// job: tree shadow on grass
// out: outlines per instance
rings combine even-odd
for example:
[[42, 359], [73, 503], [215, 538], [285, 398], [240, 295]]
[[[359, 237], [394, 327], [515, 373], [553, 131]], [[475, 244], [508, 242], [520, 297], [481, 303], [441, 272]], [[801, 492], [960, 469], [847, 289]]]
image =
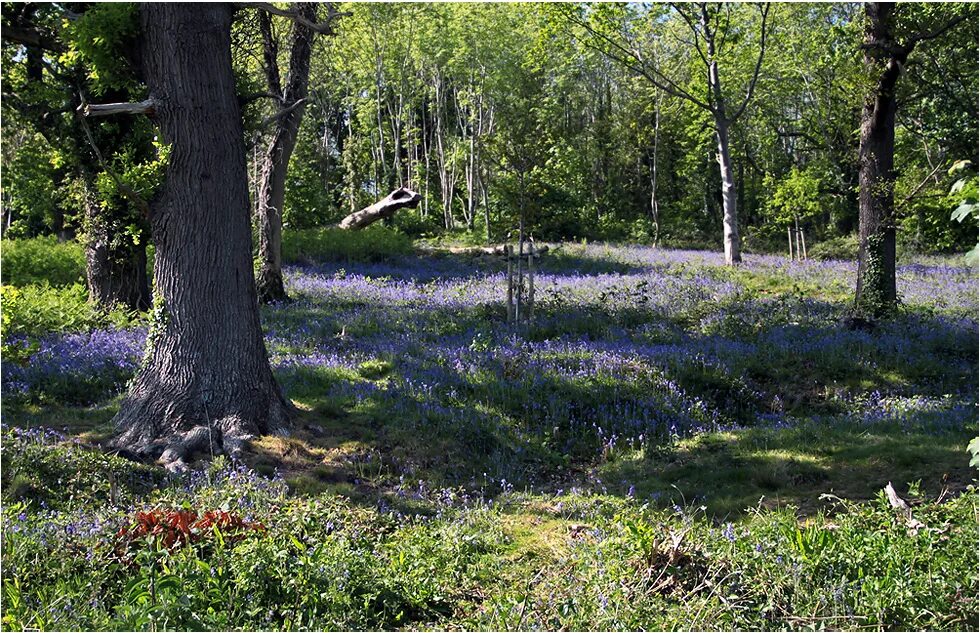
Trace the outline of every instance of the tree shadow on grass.
[[682, 504], [705, 505], [707, 515], [719, 520], [738, 518], [750, 508], [793, 505], [804, 515], [833, 509], [833, 498], [820, 498], [825, 494], [856, 501], [872, 500], [891, 481], [900, 492], [914, 497], [935, 499], [962, 491], [976, 481], [976, 470], [969, 467], [965, 447], [971, 435], [969, 430], [936, 432], [906, 430], [895, 424], [862, 425], [829, 420], [821, 422], [807, 422], [791, 428], [759, 428], [708, 434], [683, 441], [674, 446], [609, 462], [600, 467], [601, 475], [618, 494], [627, 493], [632, 485], [634, 496], [662, 505]]
[[[446, 251], [430, 251], [406, 256], [394, 256], [382, 261], [371, 262], [355, 261], [327, 261], [303, 264], [295, 263], [285, 266], [286, 275], [300, 273], [327, 276], [350, 273], [373, 278], [384, 277], [421, 284], [437, 281], [477, 277], [506, 272], [506, 260], [501, 256], [489, 255], [456, 254]], [[607, 274], [640, 274], [666, 270], [672, 264], [621, 260], [592, 253], [569, 250], [559, 247], [537, 261], [536, 267], [539, 273], [556, 274], [573, 274], [579, 277]]]
[[[376, 385], [387, 379], [384, 375], [368, 380], [348, 368], [331, 377], [280, 368], [277, 376], [295, 371], [297, 380], [286, 381], [287, 394], [301, 405], [292, 438], [260, 438], [253, 443], [249, 463], [266, 473], [280, 469], [300, 495], [334, 491], [374, 504], [380, 496], [390, 496], [401, 477], [427, 485], [480, 487], [495, 495], [501, 482], [546, 484], [562, 478], [584, 482], [586, 470], [596, 470], [609, 493], [647, 498], [658, 494], [657, 503], [703, 502], [713, 517], [735, 516], [765, 499], [796, 504], [809, 513], [820, 507], [819, 493], [829, 492], [855, 498], [869, 498], [889, 480], [898, 485], [919, 479], [932, 495], [945, 483], [959, 489], [970, 480], [963, 449], [970, 434], [956, 432], [934, 435], [885, 426], [825, 425], [807, 436], [797, 429], [753, 429], [726, 434], [712, 433], [643, 454], [582, 455], [567, 448], [553, 429], [522, 411], [519, 400], [542, 401], [549, 397], [573, 403], [572, 412], [581, 418], [616, 385], [585, 385], [554, 376], [522, 391], [505, 384], [467, 385], [468, 368], [433, 373], [452, 387], [465, 386], [455, 396], [435, 395], [432, 418], [367, 393], [356, 404], [329, 394], [331, 385], [341, 382]], [[709, 334], [699, 329], [702, 319], [717, 313], [732, 316], [723, 306], [706, 301], [682, 324], [653, 309], [559, 302], [541, 306], [540, 321], [527, 333], [533, 344], [565, 335], [577, 346], [569, 355], [604, 355], [618, 361], [634, 357], [655, 365], [671, 381], [732, 421], [747, 423], [774, 410], [768, 404], [778, 397], [791, 414], [843, 413], [819, 408], [826, 402], [845, 402], [833, 390], [856, 396], [877, 388], [913, 396], [950, 393], [968, 383], [977, 370], [960, 371], [964, 359], [976, 362], [976, 340], [947, 319], [926, 320], [913, 340], [890, 334], [850, 332], [838, 324], [781, 325], [780, 337], [760, 346], [739, 339], [757, 315], [766, 315], [779, 305], [740, 298], [738, 318]], [[332, 352], [372, 358], [382, 355], [407, 378], [430, 380], [429, 368], [446, 369], [459, 351], [480, 344], [511, 353], [522, 346], [511, 345], [502, 305], [443, 305], [438, 303], [391, 306], [332, 299], [323, 303], [299, 302], [265, 312], [267, 326], [284, 334], [275, 341], [283, 356], [309, 354], [309, 342]], [[499, 260], [475, 265], [466, 257], [448, 256], [384, 265], [356, 265], [357, 274], [427, 281], [501, 268]], [[71, 432], [112, 433], [106, 426], [115, 411], [111, 404], [92, 413], [76, 408], [36, 408], [23, 414], [4, 408], [7, 423], [72, 428]], [[542, 263], [541, 270], [594, 273], [651, 271], [655, 265], [631, 264], [573, 252]], [[864, 363], [854, 346], [873, 351], [875, 363]], [[827, 302], [813, 302], [816, 314], [833, 312]], [[494, 401], [493, 391], [512, 393], [510, 402]], [[516, 364], [508, 372], [537, 372]], [[344, 265], [329, 264], [322, 270], [338, 272]], [[496, 480], [490, 484], [478, 476], [485, 471]], [[615, 379], [625, 386], [631, 379], [624, 374]], [[826, 338], [827, 346], [805, 344]], [[780, 339], [791, 343], [773, 352]], [[294, 342], [290, 337], [297, 326], [301, 331]]]

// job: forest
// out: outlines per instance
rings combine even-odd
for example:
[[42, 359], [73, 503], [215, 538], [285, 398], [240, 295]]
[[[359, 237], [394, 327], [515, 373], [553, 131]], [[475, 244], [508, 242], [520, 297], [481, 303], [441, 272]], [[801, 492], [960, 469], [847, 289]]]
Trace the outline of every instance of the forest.
[[0, 418], [0, 626], [13, 630], [976, 630], [980, 616], [978, 459], [980, 165], [980, 8], [972, 3], [124, 3], [3, 2], [0, 6]]

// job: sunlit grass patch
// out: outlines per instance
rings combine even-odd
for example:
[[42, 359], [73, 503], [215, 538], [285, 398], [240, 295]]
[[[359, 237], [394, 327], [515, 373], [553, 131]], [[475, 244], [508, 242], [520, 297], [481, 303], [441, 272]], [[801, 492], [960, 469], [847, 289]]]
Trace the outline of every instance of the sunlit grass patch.
[[850, 499], [872, 499], [889, 481], [904, 487], [918, 481], [920, 490], [934, 498], [962, 490], [976, 478], [963, 456], [972, 431], [964, 428], [937, 433], [926, 430], [909, 431], [894, 423], [871, 426], [833, 419], [806, 423], [790, 428], [753, 428], [721, 433], [710, 433], [679, 441], [674, 447], [625, 455], [600, 467], [599, 474], [609, 487], [624, 493], [631, 487], [636, 498], [664, 506], [687, 503], [704, 504], [712, 517], [736, 517], [761, 503], [764, 507], [791, 504], [810, 513], [827, 505], [820, 496], [828, 492]]

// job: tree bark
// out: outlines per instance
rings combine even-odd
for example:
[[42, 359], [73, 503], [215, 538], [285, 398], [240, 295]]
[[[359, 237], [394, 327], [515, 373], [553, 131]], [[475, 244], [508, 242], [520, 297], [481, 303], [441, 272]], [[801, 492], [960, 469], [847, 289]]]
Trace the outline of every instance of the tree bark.
[[896, 246], [896, 232], [893, 201], [895, 180], [894, 159], [896, 101], [895, 88], [907, 55], [900, 52], [882, 56], [881, 51], [894, 45], [890, 21], [895, 5], [888, 3], [866, 3], [865, 8], [866, 18], [864, 63], [867, 69], [877, 75], [875, 90], [866, 97], [862, 111], [859, 148], [859, 262], [855, 304], [858, 310], [875, 317], [884, 315], [895, 308], [897, 301], [895, 274]]
[[[298, 20], [293, 25], [293, 32], [289, 71], [282, 95], [284, 108], [299, 104], [277, 119], [276, 127], [263, 160], [257, 203], [259, 268], [257, 282], [259, 300], [264, 303], [287, 300], [281, 269], [282, 220], [284, 205], [286, 179], [289, 162], [295, 146], [308, 92], [313, 31]], [[316, 23], [316, 3], [301, 3], [296, 10], [299, 16], [310, 22]]]
[[141, 454], [158, 455], [170, 468], [183, 468], [186, 455], [197, 447], [236, 454], [250, 436], [286, 431], [291, 407], [272, 375], [263, 339], [251, 259], [249, 206], [242, 124], [235, 88], [230, 52], [231, 4], [140, 4], [141, 54], [150, 95], [160, 101], [155, 115], [163, 141], [172, 147], [165, 182], [150, 208], [151, 231], [156, 247], [154, 317], [143, 362], [116, 417], [119, 432], [113, 445]]
[[[451, 247], [418, 247], [422, 252], [437, 253], [450, 253], [456, 255], [468, 255], [479, 256], [483, 255], [494, 256], [502, 256], [507, 254], [507, 248], [513, 248], [508, 244], [502, 244], [491, 246]], [[550, 251], [550, 247], [546, 244], [539, 246], [526, 246], [524, 249], [524, 255], [539, 258]]]
[[741, 262], [740, 239], [738, 231], [737, 202], [733, 165], [730, 153], [729, 130], [729, 122], [722, 117], [716, 118], [718, 149], [717, 158], [720, 170], [722, 194], [723, 216], [723, 233], [725, 256], [727, 265], [733, 265]]
[[652, 154], [650, 158], [650, 207], [654, 233], [653, 238], [653, 245], [656, 246], [659, 240], [660, 228], [659, 208], [657, 192], [658, 170], [658, 157], [662, 92], [658, 92], [655, 102], [654, 125], [654, 132]]
[[120, 305], [130, 310], [143, 311], [149, 309], [151, 302], [150, 290], [147, 277], [146, 243], [135, 244], [128, 242], [124, 245], [112, 245], [109, 223], [115, 214], [107, 212], [93, 199], [86, 195], [85, 210], [85, 236], [86, 280], [90, 301], [103, 309], [110, 309]]
[[708, 84], [712, 102], [712, 112], [714, 117], [718, 147], [717, 161], [720, 171], [723, 214], [723, 243], [727, 265], [734, 265], [741, 262], [740, 240], [738, 230], [737, 205], [737, 194], [730, 148], [729, 130], [733, 120], [727, 117], [726, 103], [720, 80], [720, 74], [715, 56], [715, 34], [710, 27], [710, 21], [706, 5], [702, 3], [701, 8], [703, 34], [707, 45], [708, 61]]
[[492, 239], [491, 224], [491, 217], [489, 199], [489, 194], [487, 181], [488, 179], [488, 174], [480, 176], [480, 185], [483, 202], [485, 227], [485, 235], [486, 243], [490, 244]]

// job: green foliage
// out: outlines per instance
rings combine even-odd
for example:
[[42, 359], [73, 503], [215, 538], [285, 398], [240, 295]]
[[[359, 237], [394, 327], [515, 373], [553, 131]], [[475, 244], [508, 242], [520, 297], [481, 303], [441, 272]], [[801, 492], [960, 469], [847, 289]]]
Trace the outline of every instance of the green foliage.
[[[574, 273], [575, 282], [560, 289], [541, 283], [539, 319], [527, 336], [580, 342], [512, 345], [498, 306], [460, 306], [453, 293], [499, 292], [500, 263], [444, 258], [402, 262], [404, 275], [366, 281], [372, 293], [392, 284], [408, 293], [408, 274], [448, 265], [446, 276], [474, 274], [456, 286], [418, 285], [440, 293], [436, 305], [411, 297], [378, 303], [348, 290], [341, 264], [314, 268], [316, 278], [340, 292], [325, 295], [293, 271], [298, 301], [263, 312], [273, 367], [298, 410], [290, 437], [256, 437], [236, 464], [203, 450], [193, 473], [171, 478], [159, 467], [122, 460], [85, 444], [110, 431], [115, 402], [93, 407], [48, 406], [43, 398], [78, 400], [103, 388], [99, 381], [116, 369], [45, 377], [36, 400], [3, 399], [5, 426], [68, 426], [82, 443], [57, 433], [4, 429], [2, 437], [3, 627], [66, 629], [223, 629], [710, 630], [812, 629], [830, 621], [840, 629], [965, 629], [976, 619], [976, 493], [964, 488], [975, 478], [963, 449], [975, 433], [976, 323], [960, 317], [901, 315], [872, 332], [844, 330], [838, 320], [849, 299], [846, 265], [790, 264], [782, 257], [754, 256], [733, 271], [714, 254], [681, 254], [653, 249], [566, 245], [552, 249], [537, 269], [544, 280]], [[219, 528], [172, 549], [158, 539], [117, 536], [136, 522], [135, 511], [229, 511], [266, 529], [237, 534]], [[657, 423], [639, 443], [617, 439], [619, 421], [640, 398], [656, 398], [650, 412], [677, 411], [709, 429], [741, 427], [683, 436]], [[936, 257], [906, 274], [934, 266], [948, 285], [976, 297], [970, 274]], [[910, 501], [914, 523], [874, 497], [890, 479]], [[383, 343], [323, 363], [316, 354], [367, 340]], [[5, 372], [36, 356], [3, 350]], [[684, 409], [660, 408], [668, 393], [686, 394]], [[626, 337], [644, 344], [641, 353], [615, 353]], [[424, 390], [393, 399], [408, 380], [424, 381]], [[390, 340], [412, 340], [403, 353], [389, 351]], [[819, 497], [828, 491], [851, 501], [837, 505]], [[448, 357], [430, 352], [449, 343], [459, 349]], [[67, 362], [57, 355], [51, 365], [61, 374]], [[922, 480], [907, 492], [900, 482]], [[158, 324], [168, 318], [158, 303]]]
[[26, 239], [4, 239], [0, 248], [2, 281], [4, 285], [20, 286], [45, 283], [58, 287], [81, 283], [85, 281], [85, 260], [82, 246], [76, 242], [62, 242], [53, 236]]
[[[952, 503], [923, 505], [917, 514], [932, 530], [911, 531], [888, 506], [845, 504], [831, 520], [818, 515], [802, 526], [791, 511], [753, 510], [748, 521], [716, 527], [702, 520], [697, 509], [670, 514], [645, 510], [610, 499], [562, 498], [560, 516], [574, 521], [581, 531], [564, 536], [568, 524], [551, 527], [561, 550], [562, 569], [538, 573], [536, 585], [495, 596], [468, 628], [535, 629], [671, 630], [681, 628], [740, 630], [767, 629], [811, 630], [832, 619], [836, 627], [958, 629], [970, 626], [978, 611], [974, 602], [958, 594], [976, 580], [973, 558], [976, 502], [973, 494], [965, 494]], [[530, 526], [535, 521], [546, 525], [539, 516], [520, 517]], [[942, 574], [943, 564], [955, 565], [949, 577]]]
[[0, 286], [2, 330], [4, 341], [15, 335], [34, 337], [53, 332], [74, 332], [112, 325], [123, 327], [133, 324], [138, 317], [122, 309], [114, 309], [108, 312], [102, 311], [88, 301], [87, 289], [81, 284], [59, 287], [52, 286], [46, 283], [32, 284], [20, 287], [10, 286]]
[[859, 245], [857, 234], [831, 238], [818, 243], [808, 248], [808, 256], [813, 259], [820, 260], [849, 260], [856, 261], [858, 257]]
[[[107, 247], [109, 256], [121, 262], [133, 260], [133, 250], [145, 248], [149, 230], [137, 206], [117, 191], [117, 178], [146, 198], [153, 196], [153, 184], [159, 181], [166, 155], [165, 148], [154, 147], [152, 123], [141, 117], [116, 117], [90, 121], [83, 132], [74, 111], [79, 96], [86, 101], [138, 101], [146, 96], [137, 69], [138, 6], [130, 3], [85, 6], [76, 12], [56, 4], [19, 11], [24, 28], [35, 29], [57, 42], [41, 51], [32, 47], [7, 47], [4, 62], [4, 81], [12, 108], [5, 108], [4, 145], [14, 150], [3, 155], [5, 172], [13, 174], [9, 237], [54, 233], [98, 240]], [[5, 19], [19, 12], [12, 10]]]
[[791, 225], [796, 221], [803, 222], [813, 219], [826, 210], [829, 202], [821, 193], [823, 183], [817, 171], [809, 167], [802, 170], [795, 166], [777, 182], [771, 175], [767, 176], [764, 186], [773, 191], [766, 203], [766, 209], [772, 222], [783, 227]]
[[56, 166], [58, 159], [57, 155], [40, 133], [24, 135], [11, 161], [4, 162], [4, 192], [7, 197], [4, 204], [7, 213], [17, 217], [6, 232], [5, 237], [27, 237], [51, 230], [56, 223], [57, 217], [62, 212], [58, 202], [61, 196], [58, 170]]
[[138, 6], [134, 3], [109, 3], [91, 7], [72, 20], [65, 19], [63, 25], [66, 38], [70, 44], [69, 49], [61, 54], [58, 62], [70, 65], [84, 62], [88, 70], [88, 78], [94, 94], [101, 95], [109, 91], [134, 90], [138, 85], [135, 80], [135, 71], [126, 52], [132, 50], [139, 27]]
[[34, 284], [21, 287], [3, 286], [0, 290], [2, 294], [2, 314], [3, 336], [20, 335], [34, 336], [55, 331], [78, 331], [90, 328], [99, 322], [99, 316], [88, 301], [86, 288], [80, 284], [59, 288], [44, 284]]
[[359, 375], [364, 378], [371, 380], [376, 380], [382, 378], [390, 373], [392, 369], [392, 364], [388, 361], [376, 359], [363, 362], [359, 365], [357, 369]]
[[[101, 172], [96, 179], [96, 187], [104, 209], [108, 211], [127, 202], [126, 197], [130, 192], [147, 201], [153, 198], [162, 185], [170, 153], [170, 146], [154, 141], [154, 155], [143, 162], [135, 156], [146, 148], [125, 147], [115, 154], [114, 159], [116, 173]], [[127, 233], [134, 233], [136, 229], [129, 229]], [[138, 240], [138, 236], [133, 235], [133, 238]]]
[[358, 231], [343, 230], [335, 228], [309, 229], [284, 231], [283, 242], [283, 262], [358, 261], [380, 261], [411, 253], [413, 249], [411, 239], [400, 232], [377, 225]]
[[[382, 630], [446, 616], [472, 591], [486, 554], [499, 547], [501, 537], [492, 512], [473, 509], [462, 516], [456, 510], [437, 520], [395, 520], [393, 516], [357, 509], [339, 499], [284, 500], [281, 482], [264, 480], [252, 473], [217, 462], [195, 486], [168, 484], [158, 469], [135, 466], [117, 458], [101, 458], [89, 449], [69, 445], [25, 446], [17, 445], [7, 462], [18, 477], [30, 457], [41, 462], [40, 479], [65, 482], [58, 497], [70, 511], [51, 520], [35, 503], [4, 503], [4, 520], [12, 538], [4, 538], [2, 555], [11, 580], [3, 585], [4, 627], [143, 629], [153, 622], [177, 629], [363, 629]], [[167, 548], [150, 536], [123, 548], [115, 532], [133, 519], [123, 511], [135, 490], [158, 507], [209, 510], [234, 501], [233, 512], [260, 512], [264, 528], [234, 539], [217, 529], [213, 537], [177, 548]], [[71, 610], [46, 609], [55, 595], [75, 606]], [[163, 483], [158, 492], [148, 493], [147, 484]], [[54, 555], [69, 549], [82, 557]], [[97, 596], [90, 595], [92, 586], [100, 588]]]
[[[975, 173], [972, 177], [964, 175], [951, 186], [950, 197], [959, 201], [958, 205], [951, 214], [951, 219], [961, 223], [972, 216], [976, 220], [980, 220], [980, 194], [978, 190], [980, 186], [980, 178]], [[958, 174], [962, 176], [965, 172], [969, 172], [973, 165], [968, 161], [957, 161], [949, 171], [950, 175]], [[980, 241], [967, 255], [966, 259], [972, 264], [976, 265], [980, 254]]]
[[[153, 623], [175, 629], [345, 630], [411, 628], [627, 630], [809, 628], [831, 619], [841, 628], [960, 630], [977, 618], [975, 553], [977, 498], [973, 488], [942, 503], [922, 498], [909, 516], [892, 509], [884, 498], [861, 504], [836, 499], [832, 517], [819, 513], [801, 521], [793, 509], [749, 508], [743, 518], [722, 525], [709, 520], [698, 507], [660, 510], [633, 500], [582, 492], [502, 494], [491, 505], [479, 500], [460, 504], [457, 490], [436, 491], [409, 504], [394, 497], [363, 505], [329, 494], [307, 499], [289, 496], [281, 480], [264, 478], [220, 458], [192, 480], [169, 479], [161, 469], [113, 457], [40, 429], [31, 432], [3, 430], [4, 627], [67, 629], [141, 629]], [[263, 527], [239, 534], [221, 529], [183, 546], [167, 547], [154, 536], [125, 542], [116, 533], [134, 522], [133, 507], [204, 511], [225, 509]], [[388, 510], [390, 502], [404, 503], [399, 511]]]
[[137, 497], [149, 493], [163, 478], [160, 469], [103, 453], [81, 444], [49, 429], [35, 429], [26, 431], [5, 427], [2, 432], [4, 447], [2, 454], [2, 483], [5, 501], [10, 500], [44, 505], [56, 509], [67, 509], [111, 503], [130, 503], [136, 501]]

